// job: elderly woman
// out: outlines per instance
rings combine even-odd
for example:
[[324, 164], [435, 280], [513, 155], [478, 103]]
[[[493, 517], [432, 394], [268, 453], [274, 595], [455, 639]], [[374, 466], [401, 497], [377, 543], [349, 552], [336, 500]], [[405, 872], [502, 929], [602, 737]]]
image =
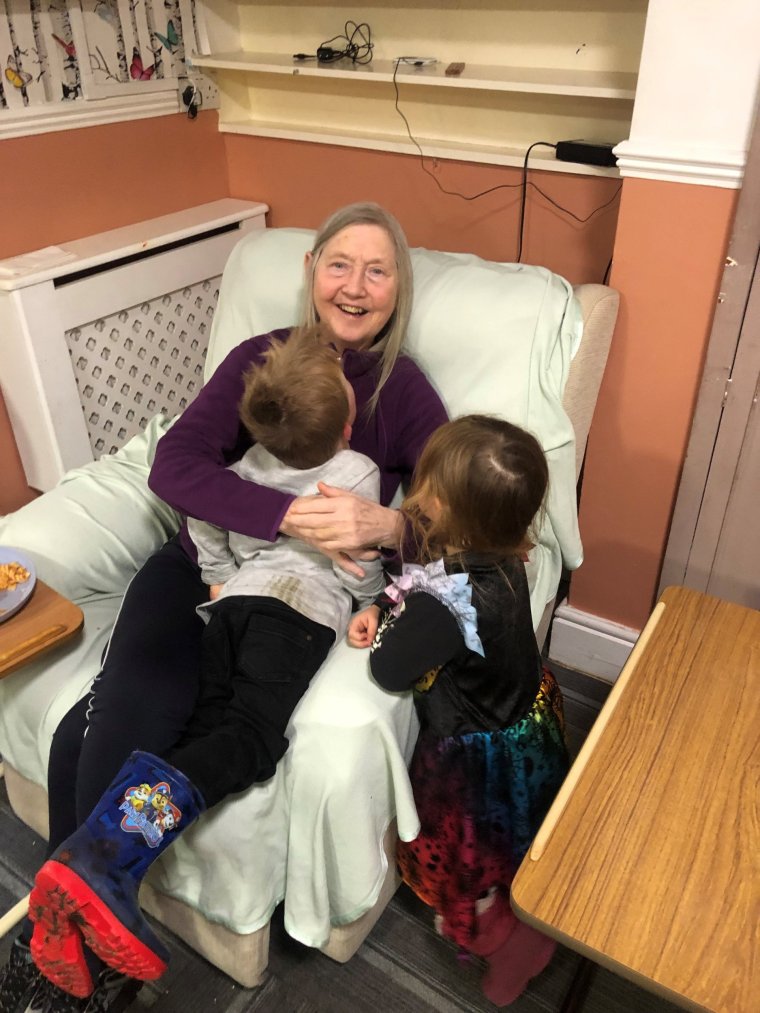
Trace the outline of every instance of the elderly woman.
[[[246, 368], [261, 357], [273, 335], [262, 335], [245, 340], [228, 355], [192, 404], [160, 441], [148, 483], [153, 491], [180, 512], [242, 534], [273, 540], [279, 532], [308, 541], [348, 569], [360, 568], [363, 555], [398, 546], [402, 529], [399, 513], [388, 506], [399, 484], [409, 480], [426, 439], [447, 417], [441, 401], [418, 367], [401, 353], [412, 302], [412, 275], [407, 241], [397, 221], [376, 204], [360, 203], [338, 210], [321, 227], [305, 260], [306, 279], [303, 323], [320, 322], [323, 335], [341, 357], [345, 375], [354, 390], [358, 410], [350, 446], [375, 461], [381, 472], [381, 504], [323, 485], [320, 496], [296, 497], [240, 479], [226, 467], [245, 453], [251, 439], [240, 425], [238, 411]], [[199, 681], [202, 622], [194, 609], [208, 597], [185, 524], [179, 533], [148, 559], [129, 585], [92, 693], [73, 707], [61, 722], [52, 742], [49, 767], [50, 853], [59, 848], [89, 816], [116, 773], [135, 748], [161, 757], [180, 740], [195, 705]], [[84, 953], [95, 987], [91, 996], [78, 999], [40, 977], [29, 951], [34, 924], [26, 920], [0, 979], [0, 1013], [22, 1013], [29, 1007], [50, 1012], [124, 1010], [140, 984], [105, 967], [86, 948]], [[78, 931], [70, 921], [53, 927], [52, 952], [58, 947], [63, 964], [82, 948]]]

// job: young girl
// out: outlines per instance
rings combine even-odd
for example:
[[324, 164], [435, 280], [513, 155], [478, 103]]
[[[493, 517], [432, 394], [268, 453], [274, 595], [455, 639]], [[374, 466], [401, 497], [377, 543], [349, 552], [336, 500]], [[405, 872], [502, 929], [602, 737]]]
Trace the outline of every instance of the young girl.
[[413, 688], [421, 729], [409, 772], [422, 828], [415, 841], [398, 843], [398, 864], [406, 884], [436, 911], [439, 930], [466, 950], [490, 958], [483, 986], [487, 997], [500, 1006], [512, 1002], [551, 959], [555, 944], [515, 918], [509, 904], [510, 884], [568, 769], [561, 693], [551, 674], [543, 668], [532, 625], [524, 556], [530, 545], [529, 528], [542, 506], [548, 482], [546, 459], [536, 438], [506, 421], [473, 414], [442, 425], [428, 441], [416, 469], [412, 490], [402, 508], [416, 537], [420, 565], [404, 565], [403, 572], [370, 607], [353, 617], [347, 638], [354, 647], [371, 647], [370, 668], [378, 684], [391, 691]]

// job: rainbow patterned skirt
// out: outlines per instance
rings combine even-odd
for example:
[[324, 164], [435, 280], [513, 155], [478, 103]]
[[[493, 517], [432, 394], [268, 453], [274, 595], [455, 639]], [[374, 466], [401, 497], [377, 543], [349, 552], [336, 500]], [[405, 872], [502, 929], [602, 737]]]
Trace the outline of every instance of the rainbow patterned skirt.
[[420, 735], [412, 761], [410, 775], [421, 826], [420, 834], [411, 842], [399, 842], [397, 857], [401, 876], [414, 892], [443, 917], [443, 933], [466, 949], [476, 930], [476, 902], [495, 888], [508, 892], [513, 877], [567, 773], [569, 762], [564, 736], [564, 718], [561, 692], [552, 674], [545, 668], [539, 692], [529, 712], [515, 724], [494, 732], [481, 732], [446, 738]]

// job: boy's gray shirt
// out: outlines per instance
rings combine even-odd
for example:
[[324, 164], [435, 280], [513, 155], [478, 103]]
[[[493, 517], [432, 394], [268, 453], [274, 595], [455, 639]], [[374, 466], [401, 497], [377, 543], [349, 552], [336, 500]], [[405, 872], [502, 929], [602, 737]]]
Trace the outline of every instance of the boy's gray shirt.
[[[371, 603], [384, 587], [381, 559], [360, 563], [366, 575], [361, 579], [346, 572], [329, 558], [303, 541], [281, 534], [272, 542], [227, 531], [205, 522], [188, 517], [188, 530], [198, 550], [198, 560], [205, 584], [224, 584], [218, 598], [198, 606], [197, 611], [206, 622], [217, 601], [232, 595], [256, 595], [276, 598], [312, 620], [335, 630], [337, 640], [345, 635], [351, 612], [352, 596], [362, 607]], [[283, 463], [258, 443], [229, 468], [243, 478], [298, 496], [318, 494], [318, 480], [379, 502], [380, 476], [378, 467], [366, 456], [350, 450], [341, 450], [325, 463], [313, 469], [296, 469]]]

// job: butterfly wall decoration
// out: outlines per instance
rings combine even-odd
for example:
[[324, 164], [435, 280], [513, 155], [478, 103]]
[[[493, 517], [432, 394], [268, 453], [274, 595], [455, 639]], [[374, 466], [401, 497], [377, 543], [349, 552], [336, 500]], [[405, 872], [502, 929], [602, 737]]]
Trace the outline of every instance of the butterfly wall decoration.
[[96, 0], [95, 13], [105, 22], [115, 27], [120, 23], [117, 15], [113, 7], [108, 4], [105, 0]]
[[165, 49], [171, 53], [178, 45], [180, 41], [180, 37], [176, 30], [173, 20], [169, 19], [167, 25], [166, 35], [162, 34], [157, 31], [153, 33]]
[[52, 34], [53, 38], [65, 52], [68, 58], [76, 58], [76, 53], [75, 44], [73, 42], [66, 42], [53, 32]]
[[130, 66], [130, 75], [132, 79], [144, 81], [151, 79], [155, 72], [155, 63], [145, 68], [139, 50], [135, 47], [133, 50], [132, 60]]
[[32, 80], [32, 75], [19, 68], [17, 61], [13, 55], [9, 55], [5, 69], [5, 78], [14, 88], [21, 89], [25, 88]]
[[[7, 101], [2, 105], [13, 109], [31, 102], [37, 104], [124, 95], [134, 86], [134, 93], [171, 91], [183, 77], [184, 50], [196, 29], [190, 16], [197, 0], [100, 0], [22, 0], [0, 1], [0, 12], [8, 8], [7, 23], [11, 29], [25, 26], [18, 39], [29, 40], [26, 52], [3, 28], [0, 32], [7, 44], [0, 49], [0, 77]], [[75, 37], [64, 10], [70, 5], [81, 6], [80, 32]], [[43, 9], [50, 16], [28, 24], [34, 9]], [[188, 105], [188, 116], [196, 115], [200, 100], [200, 95]], [[38, 88], [35, 81], [45, 86]]]

